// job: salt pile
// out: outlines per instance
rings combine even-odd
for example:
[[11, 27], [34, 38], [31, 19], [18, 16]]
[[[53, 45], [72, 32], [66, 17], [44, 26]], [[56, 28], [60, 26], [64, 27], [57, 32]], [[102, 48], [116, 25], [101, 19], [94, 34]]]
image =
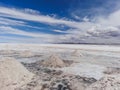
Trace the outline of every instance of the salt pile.
[[12, 50], [1, 50], [0, 53], [0, 55], [10, 55], [14, 54], [14, 51]]
[[116, 75], [108, 75], [104, 77], [98, 81], [94, 83], [89, 87], [88, 86], [87, 90], [120, 90], [120, 74]]
[[81, 57], [83, 55], [77, 50], [76, 50], [72, 52], [72, 56]]
[[51, 55], [48, 59], [48, 60], [43, 61], [43, 63], [42, 64], [47, 67], [64, 67], [65, 65], [64, 61], [61, 59], [60, 59], [58, 55], [52, 54], [54, 55]]
[[7, 58], [2, 58], [0, 61], [0, 90], [15, 90], [15, 88], [20, 87], [20, 86], [25, 84], [29, 82], [33, 76], [34, 75], [27, 70], [27, 69], [22, 66], [22, 64], [21, 64], [13, 58], [9, 58], [5, 57]]
[[18, 54], [22, 57], [27, 58], [34, 56], [34, 55], [31, 51], [27, 50], [23, 51]]

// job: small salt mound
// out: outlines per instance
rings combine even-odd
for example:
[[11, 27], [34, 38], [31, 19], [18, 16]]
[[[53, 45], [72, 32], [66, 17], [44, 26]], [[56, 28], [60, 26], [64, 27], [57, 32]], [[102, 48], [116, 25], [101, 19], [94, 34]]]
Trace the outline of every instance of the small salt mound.
[[25, 67], [13, 58], [9, 58], [5, 57], [7, 58], [2, 58], [0, 61], [0, 90], [13, 90], [18, 87], [20, 87], [20, 86], [25, 84], [29, 82], [33, 76], [33, 74], [28, 71]]
[[22, 52], [21, 51], [19, 55], [22, 57], [27, 58], [34, 56], [32, 52], [28, 50], [26, 50]]
[[0, 53], [2, 55], [9, 55], [14, 54], [14, 51], [10, 50], [1, 50]]
[[116, 75], [108, 75], [104, 77], [100, 80], [96, 82], [86, 89], [87, 90], [120, 90], [120, 74]]
[[50, 67], [64, 67], [65, 65], [64, 61], [63, 60], [58, 57], [60, 56], [58, 56], [54, 54], [55, 55], [51, 55], [48, 59], [48, 60], [43, 61], [42, 65], [43, 63], [43, 66]]
[[83, 55], [77, 50], [76, 50], [74, 51], [73, 51], [71, 55], [73, 56], [80, 57]]

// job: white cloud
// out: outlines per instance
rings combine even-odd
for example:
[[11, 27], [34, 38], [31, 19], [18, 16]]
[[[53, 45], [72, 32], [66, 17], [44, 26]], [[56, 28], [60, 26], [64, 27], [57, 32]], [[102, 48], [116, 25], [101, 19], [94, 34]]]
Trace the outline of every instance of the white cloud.
[[22, 11], [24, 12], [32, 14], [40, 14], [40, 12], [39, 11], [27, 8]]
[[103, 28], [99, 27], [95, 26], [97, 27], [94, 27], [88, 30], [87, 33], [93, 35], [91, 36], [102, 37], [107, 37], [112, 36], [110, 37], [115, 37], [120, 35], [120, 31], [119, 28], [115, 27], [109, 27], [111, 26]]
[[46, 37], [47, 34], [43, 35], [45, 34], [39, 33], [33, 33], [24, 31], [19, 29], [13, 28], [9, 26], [0, 26], [0, 32], [1, 30], [0, 34], [13, 34], [26, 36], [33, 37], [44, 37], [42, 36]]
[[[120, 42], [120, 10], [115, 11], [108, 15], [109, 16], [104, 17], [104, 15], [102, 16], [97, 16], [93, 18], [93, 20], [87, 17], [84, 17], [82, 20], [84, 21], [80, 22], [72, 21], [68, 19], [59, 19], [51, 16], [45, 15], [41, 15], [38, 11], [30, 9], [18, 9], [12, 8], [0, 7], [0, 25], [1, 23], [0, 30], [0, 34], [5, 33], [21, 35], [32, 37], [37, 40], [39, 41], [37, 42], [43, 41], [52, 43], [63, 42], [72, 42], [77, 43], [84, 42], [101, 43], [99, 42], [106, 43], [112, 43], [113, 39], [115, 44]], [[27, 22], [24, 21], [32, 21], [40, 23], [48, 24], [54, 27], [54, 25], [63, 25], [68, 27], [72, 27], [69, 29], [64, 31], [62, 30], [55, 29], [52, 31], [60, 33], [65, 33], [65, 35], [57, 35], [41, 33], [37, 33], [27, 32], [23, 30], [21, 30], [17, 28], [13, 28], [12, 25], [19, 25], [31, 28], [34, 28], [39, 29], [39, 27], [31, 26], [32, 25], [27, 25]], [[16, 19], [20, 19], [20, 21], [16, 20], [13, 20], [9, 19], [8, 17]], [[10, 26], [5, 26], [5, 25], [9, 25]], [[6, 16], [7, 18], [5, 18]]]
[[[54, 41], [54, 38], [56, 38], [56, 34], [55, 36], [53, 35], [41, 33], [34, 33], [28, 32], [18, 29], [7, 26], [0, 26], [0, 37], [1, 41], [0, 42], [4, 40], [5, 42], [5, 40], [9, 42], [24, 42], [25, 43], [29, 42], [33, 43], [31, 42], [40, 43], [48, 43], [49, 42], [50, 43]], [[7, 34], [18, 35], [15, 39], [14, 35], [13, 37], [11, 36], [12, 37], [6, 36], [6, 33]], [[27, 36], [23, 38], [21, 36]], [[1, 36], [1, 35], [5, 35], [5, 36]]]
[[21, 20], [16, 20], [8, 18], [2, 17], [0, 17], [0, 25], [9, 26], [21, 26], [35, 29], [44, 29], [42, 27], [32, 26], [30, 25], [26, 22]]
[[52, 30], [55, 32], [62, 33], [66, 33], [66, 31], [60, 30]]
[[86, 15], [83, 19], [84, 22], [89, 22], [89, 19]]
[[0, 24], [7, 25], [25, 25], [26, 23], [22, 21], [14, 20], [6, 18], [0, 17]]
[[[0, 7], [0, 15], [3, 16], [10, 17], [18, 19], [26, 20], [38, 22], [48, 24], [52, 25], [50, 24], [63, 24], [70, 27], [75, 28], [77, 28], [82, 29], [84, 24], [86, 24], [84, 23], [72, 21], [61, 19], [57, 19], [53, 17], [51, 17], [47, 15], [45, 16], [46, 15], [37, 14], [33, 14], [26, 12], [26, 8], [25, 10], [23, 10], [12, 8]], [[86, 23], [87, 26], [89, 26], [87, 24], [89, 23]]]
[[113, 26], [119, 26], [120, 24], [120, 10], [118, 10], [112, 13], [107, 17], [103, 18], [104, 17], [99, 17], [97, 21], [98, 22], [102, 25]]
[[32, 38], [18, 37], [14, 37], [4, 36], [0, 36], [0, 43], [6, 43], [4, 42], [9, 43], [22, 43], [20, 42], [25, 43], [48, 43], [46, 42], [40, 38]]

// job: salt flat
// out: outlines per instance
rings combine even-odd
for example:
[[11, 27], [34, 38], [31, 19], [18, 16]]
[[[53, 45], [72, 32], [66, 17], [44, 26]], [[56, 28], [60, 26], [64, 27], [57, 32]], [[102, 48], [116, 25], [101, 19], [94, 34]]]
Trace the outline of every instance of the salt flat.
[[[78, 45], [66, 44], [68, 45], [62, 44], [0, 44], [0, 50], [2, 50], [6, 51], [6, 54], [4, 54], [5, 57], [5, 55], [8, 56], [12, 56], [19, 60], [19, 61], [28, 62], [33, 62], [39, 60], [43, 60], [50, 56], [52, 54], [57, 54], [63, 59], [68, 60], [72, 60], [77, 61], [84, 64], [84, 63], [102, 66], [107, 67], [120, 67], [120, 46], [115, 46], [99, 45]], [[72, 54], [76, 49], [78, 53], [82, 55], [82, 56], [72, 55]], [[12, 55], [13, 50], [14, 52]], [[0, 55], [1, 56], [3, 56], [3, 55]], [[24, 56], [26, 55], [27, 57]]]
[[27, 64], [33, 63], [44, 60], [49, 60], [49, 58], [51, 55], [55, 55], [59, 57], [62, 60], [69, 61], [73, 61], [74, 63], [66, 67], [59, 68], [55, 68], [55, 70], [59, 70], [63, 71], [63, 74], [75, 75], [79, 75], [82, 77], [93, 78], [97, 80], [99, 80], [105, 76], [106, 76], [106, 73], [114, 73], [118, 72], [119, 74], [120, 62], [120, 46], [101, 45], [82, 45], [60, 44], [6, 44], [2, 43], [1, 45], [0, 43], [0, 57], [12, 57], [19, 61], [20, 62], [25, 63], [29, 63]]
[[46, 47], [50, 48], [48, 47], [53, 48], [64, 48], [75, 49], [79, 49], [92, 50], [96, 50], [111, 51], [118, 51], [119, 53], [120, 49], [120, 45], [93, 45], [79, 44], [18, 44], [14, 43], [10, 44], [9, 42], [9, 44], [5, 43], [1, 43], [0, 46], [1, 48], [0, 49], [26, 49], [24, 48], [29, 49], [27, 48], [32, 49], [33, 49], [41, 47]]

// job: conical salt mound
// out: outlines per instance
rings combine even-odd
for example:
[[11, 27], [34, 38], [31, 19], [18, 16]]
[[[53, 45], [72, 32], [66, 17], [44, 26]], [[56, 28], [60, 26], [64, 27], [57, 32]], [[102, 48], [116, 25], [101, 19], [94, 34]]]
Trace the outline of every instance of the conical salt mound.
[[83, 55], [77, 50], [76, 50], [72, 52], [72, 56], [82, 57], [81, 56]]
[[13, 58], [3, 58], [1, 59], [0, 60], [0, 90], [15, 90], [15, 88], [19, 87], [29, 82], [30, 82], [30, 81], [33, 76], [33, 74], [29, 72], [26, 68], [23, 68], [25, 67]]
[[104, 77], [100, 80], [96, 82], [89, 86], [86, 90], [120, 90], [120, 74], [116, 75], [109, 75]]
[[31, 51], [27, 50], [24, 51], [19, 53], [19, 56], [26, 58], [28, 58], [34, 56], [34, 55]]
[[0, 54], [3, 55], [9, 55], [14, 54], [14, 51], [10, 50], [2, 50], [1, 52], [0, 50]]
[[65, 64], [62, 59], [58, 58], [60, 57], [58, 56], [54, 54], [55, 55], [51, 55], [48, 59], [48, 60], [43, 61], [43, 65], [49, 67], [64, 67], [65, 65]]

